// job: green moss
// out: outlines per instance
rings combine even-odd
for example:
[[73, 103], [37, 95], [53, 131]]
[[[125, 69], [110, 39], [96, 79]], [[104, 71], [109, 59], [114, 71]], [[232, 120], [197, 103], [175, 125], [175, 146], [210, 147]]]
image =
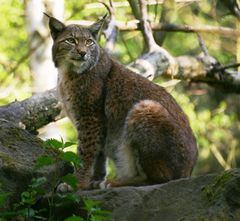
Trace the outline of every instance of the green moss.
[[15, 160], [14, 159], [10, 157], [6, 154], [0, 152], [0, 158], [2, 161], [3, 163], [4, 161], [4, 165], [9, 166], [11, 166], [15, 164]]
[[234, 178], [234, 172], [231, 170], [227, 171], [225, 171], [220, 174], [221, 175], [216, 176], [214, 180], [209, 184], [205, 186], [202, 190], [203, 195], [205, 196], [210, 203], [216, 202], [220, 197], [222, 194], [226, 189], [226, 184], [230, 181], [233, 176]]

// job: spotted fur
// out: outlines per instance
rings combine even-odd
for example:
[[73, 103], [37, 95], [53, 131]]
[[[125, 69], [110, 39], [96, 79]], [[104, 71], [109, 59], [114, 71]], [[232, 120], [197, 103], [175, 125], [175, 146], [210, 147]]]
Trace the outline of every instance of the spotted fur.
[[[161, 87], [138, 75], [112, 59], [96, 42], [96, 35], [103, 21], [102, 19], [89, 27], [74, 25], [66, 26], [55, 18], [50, 18], [50, 28], [54, 42], [52, 51], [53, 55], [53, 60], [59, 72], [58, 89], [59, 95], [67, 114], [72, 121], [78, 133], [78, 152], [83, 162], [83, 168], [76, 168], [76, 172], [79, 182], [79, 188], [84, 189], [92, 187], [105, 187], [129, 185], [142, 185], [166, 182], [173, 179], [190, 176], [197, 157], [197, 150], [195, 138], [189, 125], [188, 119], [172, 96]], [[106, 157], [112, 159], [116, 164], [118, 176], [117, 180], [101, 182], [105, 175], [105, 163]]]

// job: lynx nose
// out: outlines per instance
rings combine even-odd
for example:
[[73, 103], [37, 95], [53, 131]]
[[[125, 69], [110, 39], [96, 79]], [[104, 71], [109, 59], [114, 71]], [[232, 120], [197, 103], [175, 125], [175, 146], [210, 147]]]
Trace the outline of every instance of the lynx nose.
[[79, 53], [83, 58], [86, 54], [86, 52], [84, 51], [80, 51]]
[[80, 51], [79, 53], [82, 59], [83, 57], [83, 60], [86, 54], [86, 52], [84, 51]]

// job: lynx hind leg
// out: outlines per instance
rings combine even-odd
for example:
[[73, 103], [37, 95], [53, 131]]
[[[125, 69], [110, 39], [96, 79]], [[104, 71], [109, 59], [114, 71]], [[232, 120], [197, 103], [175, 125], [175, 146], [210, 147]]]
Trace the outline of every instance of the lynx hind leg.
[[125, 166], [121, 169], [127, 170], [126, 165], [128, 165], [129, 157], [131, 160], [131, 164], [135, 169], [135, 177], [141, 177], [145, 176], [145, 183], [161, 183], [166, 182], [180, 175], [175, 166], [177, 163], [172, 160], [177, 153], [175, 149], [177, 145], [176, 145], [174, 136], [175, 130], [174, 125], [168, 111], [159, 103], [151, 100], [143, 100], [136, 104], [129, 113], [126, 121], [125, 130], [125, 142], [129, 144], [125, 148], [125, 153], [123, 162], [126, 161]]
[[126, 120], [123, 136], [123, 142], [118, 151], [117, 156], [117, 166], [118, 180], [112, 182], [107, 181], [100, 187], [135, 186], [145, 185], [165, 182], [173, 178], [170, 170], [164, 160], [161, 159], [159, 148], [159, 145], [164, 145], [164, 141], [158, 142], [161, 137], [158, 130], [158, 126], [168, 118], [168, 111], [155, 101], [145, 100], [136, 104], [129, 113]]
[[134, 160], [138, 158], [135, 154], [133, 149], [123, 140], [123, 143], [119, 146], [118, 151], [116, 155], [117, 160], [115, 160], [117, 176], [117, 180], [105, 180], [99, 183], [99, 186], [101, 189], [113, 187], [128, 186], [135, 186], [146, 185], [146, 177], [144, 173], [142, 171], [140, 167], [139, 169], [138, 161]]

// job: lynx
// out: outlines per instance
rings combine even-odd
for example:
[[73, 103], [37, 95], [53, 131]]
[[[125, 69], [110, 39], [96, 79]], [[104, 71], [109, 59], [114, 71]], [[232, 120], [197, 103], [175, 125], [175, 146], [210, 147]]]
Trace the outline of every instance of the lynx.
[[[98, 44], [96, 38], [105, 19], [99, 20], [92, 25], [87, 27], [74, 24], [66, 26], [61, 21], [49, 16], [49, 25], [53, 42], [52, 53], [53, 61], [59, 72], [58, 83], [58, 93], [64, 109], [76, 128], [78, 135], [78, 153], [82, 160], [84, 166], [74, 169], [78, 179], [78, 187], [81, 189], [115, 187], [131, 185], [135, 186], [157, 184], [184, 177], [190, 176], [197, 158], [197, 152], [196, 141], [186, 116], [172, 96], [161, 87], [133, 72], [110, 57]], [[117, 169], [117, 180], [105, 180], [106, 170], [106, 158], [112, 159]]]

